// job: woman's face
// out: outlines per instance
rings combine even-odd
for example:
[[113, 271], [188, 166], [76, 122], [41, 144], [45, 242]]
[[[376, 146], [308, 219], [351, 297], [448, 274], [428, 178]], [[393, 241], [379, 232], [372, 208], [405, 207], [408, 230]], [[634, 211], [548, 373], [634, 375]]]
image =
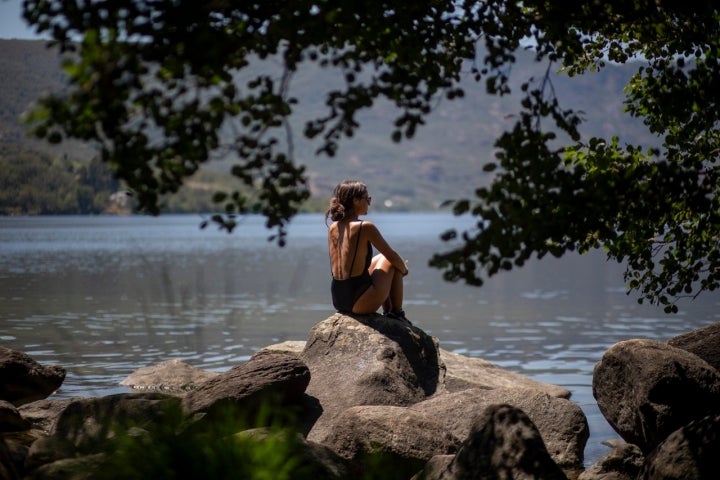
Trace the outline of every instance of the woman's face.
[[364, 215], [368, 213], [368, 210], [371, 203], [371, 198], [366, 191], [363, 195], [354, 199], [354, 209], [357, 215]]

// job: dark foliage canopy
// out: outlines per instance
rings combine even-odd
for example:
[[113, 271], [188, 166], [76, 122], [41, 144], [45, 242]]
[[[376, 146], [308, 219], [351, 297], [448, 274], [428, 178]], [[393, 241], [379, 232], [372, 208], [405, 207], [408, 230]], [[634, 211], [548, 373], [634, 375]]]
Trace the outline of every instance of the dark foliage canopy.
[[[621, 145], [618, 138], [580, 139], [581, 113], [562, 106], [549, 77], [520, 79], [523, 101], [514, 126], [496, 139], [497, 159], [483, 168], [496, 174], [490, 186], [477, 189], [475, 198], [456, 200], [454, 213], [477, 216], [476, 229], [444, 234], [459, 241], [457, 248], [435, 256], [431, 262], [449, 279], [477, 284], [500, 271], [520, 266], [531, 257], [602, 248], [613, 258], [627, 263], [626, 281], [641, 297], [675, 311], [677, 299], [717, 288], [720, 281], [720, 208], [717, 163], [720, 146], [720, 10], [714, 1], [591, 0], [586, 2], [421, 0], [409, 2], [366, 0], [349, 1], [113, 0], [25, 0], [24, 16], [39, 32], [48, 33], [63, 50], [76, 52], [65, 64], [71, 85], [66, 96], [45, 98], [33, 118], [36, 134], [55, 142], [70, 137], [98, 143], [103, 158], [135, 194], [142, 210], [159, 213], [158, 196], [177, 191], [187, 177], [214, 156], [234, 151], [237, 161], [231, 172], [249, 188], [242, 191], [215, 193], [215, 199], [227, 213], [214, 220], [232, 231], [235, 213], [262, 212], [283, 242], [284, 226], [309, 195], [303, 167], [294, 163], [289, 121], [296, 103], [288, 87], [291, 76], [309, 62], [342, 73], [344, 86], [325, 93], [326, 111], [306, 123], [303, 134], [320, 141], [319, 153], [333, 155], [340, 141], [360, 128], [355, 115], [381, 98], [398, 107], [391, 139], [412, 138], [439, 97], [462, 99], [461, 76], [469, 67], [491, 96], [509, 94], [511, 69], [518, 49], [531, 49], [550, 71], [561, 69], [571, 76], [592, 73], [608, 62], [633, 63], [639, 68], [625, 89], [628, 114], [641, 118], [658, 139], [658, 147]], [[268, 58], [281, 64], [282, 75], [242, 76], [249, 63]]]

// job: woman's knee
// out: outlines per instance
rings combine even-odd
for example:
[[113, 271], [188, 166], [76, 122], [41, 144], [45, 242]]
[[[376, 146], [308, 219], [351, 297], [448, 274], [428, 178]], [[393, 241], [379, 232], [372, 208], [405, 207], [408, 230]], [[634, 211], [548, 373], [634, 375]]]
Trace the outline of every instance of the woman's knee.
[[371, 273], [377, 269], [390, 273], [393, 267], [392, 263], [382, 254], [376, 254], [372, 259], [370, 267]]

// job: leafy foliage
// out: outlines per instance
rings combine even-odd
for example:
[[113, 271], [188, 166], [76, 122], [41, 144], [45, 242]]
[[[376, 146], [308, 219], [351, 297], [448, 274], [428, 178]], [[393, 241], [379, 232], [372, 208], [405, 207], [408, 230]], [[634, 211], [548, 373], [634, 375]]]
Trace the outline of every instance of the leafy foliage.
[[[25, 1], [25, 17], [41, 31], [49, 32], [64, 51], [80, 50], [65, 64], [71, 87], [66, 97], [47, 97], [34, 117], [37, 135], [56, 141], [68, 137], [99, 142], [103, 158], [136, 193], [140, 208], [157, 214], [159, 196], [177, 191], [185, 179], [215, 155], [232, 150], [238, 159], [231, 173], [252, 190], [219, 191], [213, 198], [228, 214], [214, 219], [232, 231], [236, 212], [263, 212], [283, 243], [284, 225], [308, 196], [304, 168], [295, 163], [290, 121], [296, 102], [289, 89], [293, 75], [310, 62], [341, 73], [345, 85], [325, 92], [326, 110], [304, 124], [303, 135], [319, 141], [318, 154], [334, 155], [342, 138], [352, 136], [359, 126], [357, 115], [381, 99], [396, 107], [392, 140], [412, 138], [441, 95], [456, 100], [465, 97], [459, 82], [466, 66], [491, 95], [505, 96], [512, 92], [511, 71], [519, 49], [528, 48], [548, 67], [544, 77], [521, 79], [522, 104], [514, 125], [496, 139], [497, 161], [484, 167], [496, 175], [491, 185], [477, 189], [475, 198], [455, 200], [454, 212], [478, 216], [476, 230], [446, 233], [446, 238], [461, 238], [460, 246], [434, 257], [431, 263], [444, 270], [446, 279], [481, 284], [484, 278], [523, 264], [530, 257], [603, 247], [611, 258], [627, 262], [628, 285], [644, 298], [673, 312], [677, 298], [717, 288], [720, 282], [719, 207], [716, 166], [720, 141], [718, 117], [720, 14], [714, 2], [648, 2], [616, 0], [602, 2], [488, 1], [231, 2], [213, 1], [140, 2], [131, 0], [86, 3]], [[563, 107], [549, 72], [559, 68], [571, 77], [599, 70], [608, 62], [633, 63], [639, 68], [626, 88], [626, 109], [658, 136], [660, 148], [621, 144], [618, 137], [583, 139], [579, 132], [583, 114]], [[280, 65], [275, 74], [242, 75], [249, 63], [263, 60]]]
[[94, 453], [103, 453], [103, 460], [97, 469], [81, 472], [84, 478], [108, 480], [199, 478], [218, 480], [224, 479], [279, 480], [324, 478], [323, 466], [315, 461], [310, 461], [298, 427], [298, 421], [292, 408], [288, 411], [270, 402], [262, 405], [254, 419], [238, 408], [227, 407], [214, 418], [194, 423], [184, 416], [179, 402], [166, 401], [159, 414], [150, 423], [140, 426], [128, 420], [108, 419], [100, 428], [107, 430], [108, 441], [93, 444]]
[[[611, 2], [554, 6], [525, 2], [521, 18], [539, 33], [533, 36], [539, 56], [561, 63], [571, 76], [603, 67], [606, 60], [625, 62], [637, 57], [639, 69], [626, 88], [628, 112], [640, 118], [662, 139], [662, 150], [619, 145], [618, 138], [581, 141], [577, 132], [578, 118], [575, 112], [561, 110], [554, 93], [544, 85], [535, 90], [524, 84], [527, 94], [523, 111], [513, 131], [505, 132], [497, 142], [500, 173], [490, 187], [478, 189], [476, 202], [461, 201], [455, 204], [456, 213], [470, 211], [481, 218], [476, 231], [463, 233], [463, 246], [434, 258], [432, 263], [445, 269], [445, 277], [451, 280], [463, 278], [473, 284], [482, 284], [481, 272], [489, 276], [522, 264], [535, 252], [539, 258], [548, 253], [559, 256], [569, 251], [603, 247], [611, 258], [628, 262], [626, 277], [629, 287], [639, 291], [642, 299], [664, 305], [667, 312], [677, 311], [676, 300], [718, 287], [720, 280], [720, 209], [716, 166], [719, 148], [718, 119], [713, 113], [718, 103], [720, 14], [711, 3], [650, 5], [643, 2]], [[573, 140], [572, 144], [552, 149], [556, 133], [546, 126], [549, 118], [553, 127]]]
[[[37, 135], [56, 142], [67, 136], [100, 143], [102, 156], [135, 193], [141, 209], [158, 214], [158, 195], [176, 192], [184, 180], [215, 154], [230, 149], [239, 160], [230, 173], [257, 192], [255, 199], [238, 192], [218, 192], [214, 197], [229, 216], [215, 219], [232, 231], [234, 213], [249, 211], [264, 213], [268, 227], [278, 227], [282, 243], [285, 222], [297, 211], [297, 205], [309, 197], [303, 167], [292, 162], [292, 139], [286, 132], [295, 101], [286, 89], [291, 76], [304, 59], [341, 70], [345, 78], [345, 88], [327, 93], [328, 114], [306, 124], [305, 135], [323, 138], [319, 151], [332, 156], [342, 135], [352, 135], [356, 127], [355, 112], [371, 105], [375, 97], [385, 96], [402, 110], [393, 137], [412, 136], [439, 89], [450, 86], [448, 78], [457, 78], [462, 58], [474, 52], [445, 20], [454, 7], [450, 4], [389, 5], [371, 2], [355, 5], [321, 5], [280, 2], [140, 2], [129, 0], [110, 3], [93, 3], [82, 10], [73, 2], [25, 2], [25, 18], [41, 31], [51, 32], [63, 51], [73, 51], [80, 36], [79, 56], [67, 58], [66, 69], [72, 88], [66, 98], [47, 97], [32, 119]], [[283, 65], [279, 80], [263, 73], [238, 86], [238, 74], [253, 59], [279, 58]], [[222, 144], [219, 130], [238, 130], [229, 144]], [[362, 21], [358, 21], [357, 8], [363, 10]], [[387, 22], [397, 23], [397, 28], [387, 28]], [[416, 57], [416, 48], [420, 46], [423, 56]], [[459, 58], [454, 53], [460, 48], [465, 50]]]

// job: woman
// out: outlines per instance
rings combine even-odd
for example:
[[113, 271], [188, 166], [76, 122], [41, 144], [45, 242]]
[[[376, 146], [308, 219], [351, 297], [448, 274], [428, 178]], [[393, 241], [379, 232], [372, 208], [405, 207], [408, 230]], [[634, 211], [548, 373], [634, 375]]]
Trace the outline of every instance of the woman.
[[[360, 216], [367, 214], [371, 201], [366, 185], [361, 182], [353, 180], [345, 180], [335, 188], [326, 216], [326, 226], [329, 218], [333, 221], [328, 230], [328, 244], [332, 276], [331, 290], [334, 308], [343, 313], [366, 314], [374, 313], [381, 305], [386, 316], [404, 321], [409, 323], [402, 308], [403, 296], [403, 277], [408, 274], [408, 266], [398, 253], [390, 247], [372, 222], [359, 220]], [[373, 256], [373, 246], [381, 253]]]

